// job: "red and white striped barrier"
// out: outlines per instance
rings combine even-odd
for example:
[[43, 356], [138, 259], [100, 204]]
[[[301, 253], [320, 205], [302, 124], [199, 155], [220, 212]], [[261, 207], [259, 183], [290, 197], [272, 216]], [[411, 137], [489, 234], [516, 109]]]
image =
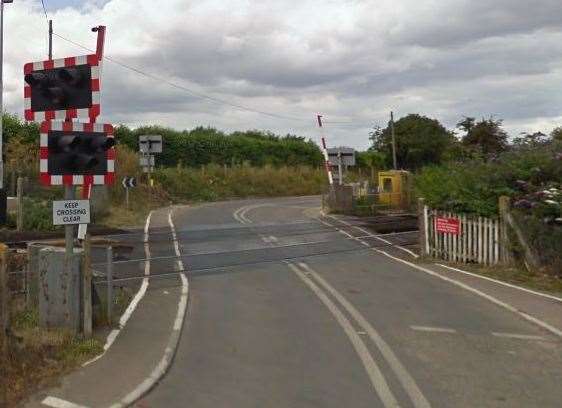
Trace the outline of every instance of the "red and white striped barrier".
[[331, 171], [330, 166], [327, 148], [325, 138], [322, 121], [322, 115], [317, 115], [317, 119], [319, 128], [320, 129], [322, 146], [322, 152], [324, 156], [324, 161], [325, 167], [330, 185], [333, 185], [333, 176]]

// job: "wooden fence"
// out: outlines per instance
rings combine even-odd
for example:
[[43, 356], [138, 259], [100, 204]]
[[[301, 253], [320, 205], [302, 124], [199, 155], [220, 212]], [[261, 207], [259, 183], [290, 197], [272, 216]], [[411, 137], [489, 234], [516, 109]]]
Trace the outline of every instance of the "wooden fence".
[[[493, 219], [481, 217], [474, 217], [463, 214], [458, 214], [430, 209], [424, 205], [423, 212], [423, 221], [425, 243], [424, 247], [425, 255], [449, 261], [466, 263], [470, 262], [488, 265], [494, 265], [500, 263], [502, 250], [501, 246], [500, 223], [498, 219]], [[444, 232], [442, 225], [448, 222], [451, 224], [450, 233]], [[440, 226], [438, 229], [438, 218]]]

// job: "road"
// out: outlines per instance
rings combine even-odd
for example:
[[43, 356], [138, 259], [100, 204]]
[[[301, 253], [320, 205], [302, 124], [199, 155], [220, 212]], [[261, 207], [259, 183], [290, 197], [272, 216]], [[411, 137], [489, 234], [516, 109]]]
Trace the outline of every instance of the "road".
[[[319, 221], [319, 197], [232, 201], [175, 209], [173, 216], [180, 251], [189, 282], [189, 306], [182, 335], [170, 370], [158, 385], [137, 404], [141, 407], [183, 407], [202, 408], [233, 407], [489, 407], [559, 407], [562, 403], [562, 350], [560, 339], [485, 299], [450, 283], [420, 271], [380, 252], [413, 261], [408, 251], [389, 245], [390, 237], [353, 239], [361, 234], [330, 218]], [[170, 264], [152, 263], [152, 275], [170, 272]]]

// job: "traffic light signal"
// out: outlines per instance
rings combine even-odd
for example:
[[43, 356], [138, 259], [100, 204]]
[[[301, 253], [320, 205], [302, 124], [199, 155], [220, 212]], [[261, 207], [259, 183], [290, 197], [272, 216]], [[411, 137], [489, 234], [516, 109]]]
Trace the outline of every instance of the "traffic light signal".
[[113, 129], [110, 125], [64, 122], [49, 122], [42, 123], [41, 130], [41, 178], [44, 184], [67, 184], [71, 185], [82, 184], [87, 181], [93, 184], [111, 184], [114, 178], [115, 141], [113, 137]]
[[48, 70], [34, 71], [25, 76], [25, 81], [31, 88], [31, 109], [36, 112], [39, 111], [51, 111], [76, 108], [76, 109], [87, 108], [91, 106], [92, 102], [91, 75], [91, 68], [88, 64], [79, 66], [64, 68], [56, 68]]
[[99, 76], [99, 59], [94, 55], [74, 57], [50, 61], [45, 61], [37, 63], [29, 63], [24, 66], [25, 94], [25, 116], [27, 120], [45, 120], [83, 118], [95, 119], [99, 114], [100, 87]]
[[81, 133], [58, 131], [53, 131], [49, 133], [48, 143], [49, 153], [48, 163], [50, 175], [64, 175], [105, 174], [107, 170], [106, 152], [115, 145], [113, 137], [109, 137], [103, 133], [87, 132]]

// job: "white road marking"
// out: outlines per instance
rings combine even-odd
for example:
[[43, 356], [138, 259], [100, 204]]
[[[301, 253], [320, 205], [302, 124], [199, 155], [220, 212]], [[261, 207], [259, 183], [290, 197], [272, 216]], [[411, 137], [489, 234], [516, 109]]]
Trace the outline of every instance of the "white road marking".
[[415, 258], [419, 258], [419, 255], [410, 250], [399, 245], [393, 243], [383, 238], [379, 235], [371, 232], [361, 227], [353, 225], [339, 218], [335, 217], [331, 215], [327, 215], [327, 216], [348, 226], [354, 228], [370, 237], [380, 240], [380, 241], [397, 248], [407, 253]]
[[508, 287], [539, 296], [552, 300], [559, 301], [557, 302], [562, 302], [562, 298], [552, 295], [547, 294], [529, 289], [509, 283], [501, 281], [488, 277], [466, 271], [446, 265], [438, 263], [435, 264], [438, 266], [464, 274], [486, 280]]
[[548, 331], [557, 336], [562, 338], [562, 331], [543, 321], [537, 318], [519, 310], [513, 306], [466, 284], [448, 277], [440, 275], [439, 273], [433, 271], [400, 258], [396, 257], [376, 248], [372, 248], [373, 250], [394, 260], [405, 264], [415, 269], [419, 270], [437, 278], [446, 281], [473, 293], [505, 309], [518, 315], [524, 319]]
[[454, 329], [438, 327], [421, 326], [417, 326], [414, 325], [410, 326], [411, 329], [417, 331], [429, 332], [446, 333], [456, 333], [458, 332]]
[[368, 375], [375, 390], [385, 407], [399, 407], [398, 403], [387, 383], [380, 369], [369, 352], [368, 348], [363, 341], [355, 331], [351, 323], [328, 296], [302, 271], [297, 266], [292, 263], [288, 262], [288, 265], [295, 273], [316, 295], [327, 308], [345, 332], [356, 351]]
[[380, 335], [361, 313], [339, 292], [306, 263], [300, 262], [299, 266], [307, 272], [339, 302], [368, 335], [379, 350], [381, 354], [397, 377], [402, 386], [410, 398], [413, 404], [417, 408], [429, 408], [430, 404], [423, 394], [413, 378], [402, 364], [389, 346]]
[[[555, 327], [533, 316], [519, 310], [513, 306], [470, 286], [469, 285], [448, 277], [442, 275], [438, 273], [405, 260], [394, 256], [377, 248], [371, 248], [372, 250], [398, 262], [400, 262], [442, 280], [446, 281], [462, 288], [488, 300], [489, 301], [505, 309], [518, 315], [524, 319], [544, 329], [557, 336], [562, 338], [562, 331]], [[318, 219], [322, 223], [330, 226], [339, 230], [337, 227]]]
[[[118, 403], [112, 405], [111, 408], [120, 408], [129, 406], [139, 399], [155, 386], [155, 385], [165, 374], [169, 368], [178, 345], [186, 313], [189, 293], [189, 283], [184, 273], [179, 273], [182, 285], [181, 295], [178, 304], [178, 308], [172, 331], [167, 344], [163, 357], [148, 377], [132, 391], [128, 394]], [[174, 240], [174, 247], [177, 258], [177, 265], [180, 271], [185, 269], [183, 264], [175, 227], [172, 218], [172, 208], [168, 214], [168, 222], [170, 226]]]
[[76, 404], [73, 403], [62, 399], [50, 396], [47, 396], [42, 402], [42, 404], [50, 407], [57, 408], [88, 408], [84, 406]]
[[492, 335], [497, 337], [506, 338], [518, 339], [523, 340], [527, 340], [544, 341], [545, 339], [544, 337], [536, 335], [528, 335], [520, 334], [508, 333], [496, 332], [492, 332]]
[[144, 275], [145, 275], [137, 292], [121, 317], [119, 321], [119, 328], [111, 331], [107, 338], [103, 348], [103, 352], [99, 355], [86, 362], [82, 366], [84, 367], [98, 360], [105, 355], [129, 320], [139, 303], [145, 295], [149, 284], [148, 276], [150, 275], [150, 249], [148, 241], [149, 237], [149, 228], [153, 211], [151, 211], [147, 217], [144, 228], [144, 235], [143, 239], [144, 243], [145, 259]]

